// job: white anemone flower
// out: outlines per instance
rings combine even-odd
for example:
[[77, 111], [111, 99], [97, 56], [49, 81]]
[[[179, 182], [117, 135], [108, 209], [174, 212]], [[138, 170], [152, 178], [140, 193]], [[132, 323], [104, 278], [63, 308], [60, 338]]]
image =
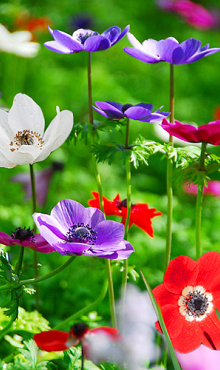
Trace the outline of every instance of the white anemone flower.
[[1, 23], [0, 25], [0, 51], [2, 51], [14, 54], [22, 57], [31, 58], [36, 56], [40, 48], [40, 44], [35, 42], [31, 42], [32, 35], [31, 32], [27, 31], [17, 31], [12, 33], [7, 30]]
[[59, 107], [57, 107], [57, 114], [44, 133], [45, 123], [43, 114], [40, 107], [27, 95], [19, 93], [15, 96], [12, 107], [7, 113], [5, 110], [0, 110], [0, 167], [11, 168], [15, 167], [16, 165], [31, 164], [42, 161], [49, 156], [49, 154], [63, 144], [71, 132], [73, 125], [73, 116], [72, 112], [65, 110], [60, 112]]

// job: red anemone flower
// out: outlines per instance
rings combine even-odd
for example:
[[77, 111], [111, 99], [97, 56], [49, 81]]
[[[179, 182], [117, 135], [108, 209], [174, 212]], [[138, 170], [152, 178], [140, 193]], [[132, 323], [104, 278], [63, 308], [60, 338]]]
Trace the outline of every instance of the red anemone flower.
[[166, 131], [171, 135], [185, 141], [193, 143], [197, 143], [201, 142], [208, 143], [215, 145], [220, 145], [220, 120], [213, 121], [201, 126], [196, 127], [192, 125], [182, 123], [176, 120], [175, 123], [171, 123], [164, 119], [163, 120], [161, 126]]
[[[153, 229], [151, 219], [162, 214], [160, 211], [156, 212], [156, 208], [149, 208], [146, 203], [137, 203], [131, 205], [131, 210], [129, 226], [130, 228], [134, 224], [146, 232], [149, 236], [153, 237]], [[118, 193], [112, 201], [108, 200], [107, 198], [103, 196], [104, 210], [105, 215], [113, 215], [123, 217], [121, 222], [125, 225], [127, 214], [127, 199], [121, 200], [121, 199]], [[92, 195], [94, 196], [94, 199], [90, 199], [87, 203], [91, 206], [100, 209], [100, 205], [99, 196], [98, 192], [92, 191]]]
[[[202, 344], [214, 350], [220, 350], [220, 322], [215, 311], [216, 307], [220, 311], [220, 253], [213, 251], [206, 253], [196, 261], [186, 256], [179, 256], [171, 261], [166, 271], [164, 278], [164, 283], [154, 289], [153, 293], [157, 302], [161, 309], [164, 320], [172, 343], [175, 350], [183, 353], [187, 353], [196, 349]], [[156, 326], [159, 331], [162, 332], [158, 322], [157, 321]]]
[[95, 335], [102, 334], [106, 335], [111, 342], [116, 342], [119, 338], [119, 332], [117, 329], [110, 327], [100, 327], [92, 329], [89, 329], [87, 325], [83, 323], [77, 323], [71, 328], [70, 332], [67, 332], [56, 330], [45, 331], [34, 335], [34, 339], [39, 348], [43, 350], [48, 352], [57, 351], [62, 351], [66, 350], [72, 346], [76, 346], [80, 341], [82, 345], [84, 353], [86, 358], [90, 359], [89, 350], [89, 344], [88, 344], [91, 339], [91, 335]]

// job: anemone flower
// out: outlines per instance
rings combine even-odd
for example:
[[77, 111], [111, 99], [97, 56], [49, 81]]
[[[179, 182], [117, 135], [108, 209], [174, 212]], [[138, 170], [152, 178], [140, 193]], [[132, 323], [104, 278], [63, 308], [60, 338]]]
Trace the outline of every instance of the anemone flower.
[[88, 340], [93, 341], [97, 335], [103, 335], [110, 339], [112, 343], [117, 341], [119, 337], [119, 332], [117, 329], [110, 327], [98, 327], [93, 329], [89, 329], [87, 325], [83, 323], [78, 323], [73, 325], [70, 331], [71, 332], [67, 332], [56, 330], [45, 331], [34, 335], [34, 339], [39, 348], [43, 350], [48, 352], [57, 351], [64, 351], [72, 346], [76, 346], [80, 341], [86, 358], [90, 359], [89, 354], [89, 349]]
[[[179, 256], [171, 261], [166, 271], [164, 278], [164, 283], [154, 289], [153, 293], [157, 302], [160, 307], [172, 343], [175, 350], [182, 353], [187, 353], [195, 350], [202, 344], [212, 349], [220, 350], [220, 322], [215, 311], [216, 309], [220, 310], [220, 254], [214, 251], [203, 254], [196, 262], [187, 256]], [[162, 331], [157, 321], [156, 326], [159, 331]]]
[[75, 31], [72, 35], [66, 33], [58, 30], [53, 30], [49, 28], [50, 32], [55, 41], [49, 41], [44, 43], [45, 47], [51, 50], [59, 53], [68, 54], [77, 53], [81, 51], [95, 52], [105, 50], [109, 48], [119, 41], [129, 30], [129, 25], [121, 32], [121, 28], [114, 26], [108, 29], [101, 34], [97, 32], [87, 29], [79, 29]]
[[38, 227], [43, 238], [52, 246], [54, 250], [64, 255], [81, 255], [114, 259], [126, 259], [134, 250], [130, 243], [124, 240], [123, 241], [124, 231], [124, 227], [122, 224], [112, 221], [106, 221], [104, 215], [99, 209], [90, 207], [86, 208], [79, 203], [69, 199], [65, 199], [57, 204], [52, 210], [50, 215], [38, 213], [34, 213], [33, 217], [37, 226]]
[[161, 0], [156, 3], [161, 9], [176, 13], [182, 17], [185, 22], [194, 27], [200, 29], [204, 30], [216, 27], [218, 23], [218, 20], [216, 14], [210, 12], [200, 4], [187, 0]]
[[55, 251], [53, 249], [40, 234], [34, 234], [30, 227], [28, 228], [22, 228], [20, 227], [15, 229], [11, 236], [3, 232], [0, 232], [0, 244], [2, 244], [8, 246], [12, 246], [17, 245], [30, 248], [38, 252], [47, 253]]
[[108, 101], [104, 102], [97, 102], [95, 103], [97, 107], [92, 106], [96, 111], [105, 117], [112, 119], [121, 119], [125, 117], [135, 120], [138, 120], [144, 122], [156, 122], [163, 119], [163, 118], [168, 117], [170, 113], [166, 112], [160, 111], [162, 107], [161, 107], [152, 114], [153, 105], [151, 104], [140, 103], [135, 105], [127, 104], [123, 105], [119, 103]]
[[0, 25], [0, 51], [4, 51], [5, 52], [14, 54], [22, 57], [31, 58], [36, 56], [40, 48], [40, 44], [35, 42], [31, 42], [32, 36], [31, 32], [27, 31], [18, 31], [11, 33], [1, 24]]
[[[51, 180], [54, 173], [54, 172], [58, 171], [62, 171], [64, 166], [63, 163], [59, 162], [53, 162], [50, 166], [44, 169], [37, 171], [35, 171], [35, 184], [37, 201], [39, 206], [41, 206], [45, 205]], [[22, 172], [24, 173], [19, 173], [13, 176], [11, 179], [12, 182], [17, 182], [22, 184], [23, 189], [25, 193], [25, 198], [23, 199], [28, 200], [32, 198], [32, 190], [31, 186], [30, 173], [28, 172]]]
[[[203, 191], [203, 195], [211, 195], [217, 197], [219, 197], [220, 195], [220, 181], [214, 180], [210, 180], [209, 182], [208, 180], [207, 186], [204, 186]], [[191, 194], [197, 195], [198, 191], [198, 186], [194, 184], [184, 184], [184, 189], [186, 193]]]
[[[131, 205], [131, 210], [129, 226], [130, 228], [134, 224], [146, 232], [149, 236], [153, 237], [153, 230], [151, 218], [162, 215], [162, 213], [158, 211], [154, 208], [150, 208], [146, 203], [137, 203]], [[127, 199], [121, 200], [121, 199], [118, 193], [112, 201], [103, 196], [104, 209], [105, 215], [113, 215], [118, 216], [123, 218], [121, 222], [125, 225], [126, 220], [127, 216]], [[100, 209], [100, 205], [99, 196], [98, 192], [92, 191], [94, 198], [89, 200], [88, 203], [90, 206], [95, 207]]]
[[0, 110], [0, 119], [1, 123], [0, 132], [0, 167], [12, 168], [16, 166], [29, 163], [30, 164], [41, 161], [48, 157], [50, 153], [62, 145], [72, 130], [73, 124], [73, 113], [67, 110], [60, 112], [59, 107], [57, 107], [57, 115], [53, 120], [44, 133], [45, 124], [44, 117], [40, 107], [29, 97], [27, 95], [19, 93], [15, 97], [12, 107], [7, 113], [4, 109]]
[[173, 37], [169, 37], [165, 39], [158, 41], [151, 39], [146, 40], [141, 44], [131, 33], [127, 33], [128, 40], [129, 40], [133, 47], [125, 47], [124, 51], [130, 55], [144, 62], [149, 63], [156, 63], [165, 61], [175, 65], [191, 63], [196, 61], [204, 57], [212, 54], [218, 52], [220, 48], [213, 48], [209, 49], [209, 44], [201, 48], [201, 41], [194, 38], [188, 39], [181, 43], [180, 43]]
[[213, 121], [201, 126], [197, 127], [188, 124], [184, 124], [178, 121], [173, 121], [176, 123], [171, 123], [164, 119], [161, 124], [162, 128], [166, 131], [171, 135], [185, 141], [193, 143], [197, 143], [201, 142], [208, 143], [214, 145], [220, 145], [220, 120]]
[[220, 366], [220, 351], [211, 349], [201, 344], [197, 349], [191, 352], [185, 353], [181, 353], [177, 351], [175, 351], [182, 370], [219, 370]]

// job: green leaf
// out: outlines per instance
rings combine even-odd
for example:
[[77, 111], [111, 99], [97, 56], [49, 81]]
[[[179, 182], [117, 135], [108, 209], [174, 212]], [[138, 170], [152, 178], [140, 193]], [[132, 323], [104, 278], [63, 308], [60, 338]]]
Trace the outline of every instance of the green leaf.
[[181, 368], [177, 359], [173, 346], [171, 341], [165, 324], [163, 318], [161, 311], [155, 299], [152, 291], [151, 288], [147, 282], [141, 270], [141, 274], [146, 287], [150, 297], [155, 310], [157, 316], [163, 333], [168, 347], [169, 351], [173, 364], [175, 370], [181, 370]]
[[95, 156], [98, 162], [103, 162], [107, 161], [109, 165], [110, 164], [112, 163], [115, 157], [116, 153], [121, 152], [123, 160], [124, 162], [125, 160], [125, 156], [126, 150], [124, 146], [125, 145], [114, 143], [108, 143], [110, 144], [100, 145], [102, 144], [97, 144], [93, 146], [91, 151]]

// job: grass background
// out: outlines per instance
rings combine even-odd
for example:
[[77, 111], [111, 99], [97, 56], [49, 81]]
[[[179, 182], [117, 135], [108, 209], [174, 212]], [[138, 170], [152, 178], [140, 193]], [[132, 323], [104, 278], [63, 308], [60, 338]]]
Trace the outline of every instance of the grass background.
[[[122, 29], [130, 23], [130, 30], [141, 43], [148, 38], [159, 39], [173, 36], [180, 42], [192, 37], [201, 40], [203, 46], [208, 43], [213, 47], [218, 47], [220, 43], [219, 30], [202, 31], [185, 24], [176, 15], [162, 12], [156, 6], [154, 1], [112, 0], [105, 1], [97, 0], [65, 0], [59, 2], [33, 1], [11, 1], [0, 4], [1, 22], [14, 31], [16, 17], [25, 11], [36, 17], [47, 16], [51, 21], [51, 27], [70, 33], [74, 31], [72, 21], [83, 14], [89, 15], [92, 20], [92, 28], [100, 33], [115, 24]], [[40, 53], [34, 59], [25, 59], [9, 54], [1, 53], [0, 86], [2, 101], [6, 106], [11, 107], [15, 94], [22, 92], [34, 99], [41, 106], [47, 126], [56, 114], [56, 106], [73, 111], [75, 122], [89, 122], [87, 96], [87, 56], [84, 52], [72, 55], [64, 55], [52, 52], [44, 47], [42, 43], [52, 39], [47, 29], [45, 32], [38, 32], [36, 36], [41, 45]], [[109, 100], [124, 103], [152, 103], [155, 110], [163, 105], [165, 111], [169, 111], [169, 63], [146, 64], [124, 53], [123, 48], [129, 45], [126, 35], [119, 43], [105, 51], [92, 54], [92, 63], [93, 102]], [[129, 259], [129, 265], [134, 267], [138, 273], [141, 268], [152, 287], [161, 283], [163, 278], [163, 266], [166, 235], [166, 181], [165, 176], [166, 162], [159, 154], [151, 158], [149, 167], [141, 165], [138, 170], [132, 169], [132, 202], [146, 202], [164, 214], [153, 219], [154, 238], [150, 238], [135, 226], [130, 229], [129, 240], [136, 250]], [[50, 322], [53, 326], [96, 299], [99, 294], [105, 274], [105, 260], [85, 257], [79, 257], [61, 274], [40, 284], [40, 311]], [[175, 66], [175, 118], [181, 121], [193, 121], [200, 125], [212, 121], [214, 117], [214, 111], [219, 104], [219, 72], [220, 54], [216, 53], [195, 63]], [[50, 212], [57, 202], [65, 198], [71, 198], [86, 206], [92, 190], [96, 190], [92, 167], [90, 150], [83, 140], [78, 140], [76, 145], [66, 143], [52, 154], [44, 161], [35, 165], [36, 170], [47, 167], [54, 160], [61, 160], [65, 165], [64, 171], [54, 175], [45, 207], [37, 209], [46, 213]], [[18, 166], [13, 169], [1, 168], [0, 200], [0, 230], [10, 234], [17, 227], [32, 226], [32, 204], [23, 200], [24, 194], [20, 184], [10, 183], [10, 178], [17, 173], [28, 170], [28, 166]], [[180, 184], [174, 184], [174, 208], [172, 258], [182, 254], [195, 258], [195, 197], [185, 195]], [[203, 251], [216, 250], [220, 252], [219, 212], [220, 202], [218, 198], [205, 197], [204, 201], [202, 229]], [[100, 163], [99, 168], [102, 178], [104, 195], [111, 199], [119, 192], [122, 198], [126, 197], [125, 169], [119, 160], [111, 165]], [[67, 257], [55, 253], [47, 255], [39, 254], [40, 274], [47, 273], [66, 261]], [[131, 124], [131, 142], [140, 134], [149, 139], [157, 139], [153, 125], [134, 121]], [[24, 268], [22, 273], [24, 278], [33, 276], [32, 250], [25, 250]], [[121, 266], [114, 262], [114, 280], [116, 297], [120, 296]], [[101, 142], [125, 141], [120, 133], [110, 132], [101, 134]], [[96, 309], [105, 322], [109, 323], [108, 297]], [[34, 296], [28, 297], [24, 296], [20, 303], [26, 310], [33, 310], [35, 306]], [[18, 248], [7, 248], [12, 264], [16, 263], [18, 255]], [[139, 278], [136, 283], [144, 290], [143, 281]], [[100, 116], [95, 111], [94, 118], [100, 120]], [[218, 1], [213, 0], [211, 5], [218, 6]], [[212, 178], [220, 179], [216, 172]], [[206, 1], [200, 2], [206, 7]]]

